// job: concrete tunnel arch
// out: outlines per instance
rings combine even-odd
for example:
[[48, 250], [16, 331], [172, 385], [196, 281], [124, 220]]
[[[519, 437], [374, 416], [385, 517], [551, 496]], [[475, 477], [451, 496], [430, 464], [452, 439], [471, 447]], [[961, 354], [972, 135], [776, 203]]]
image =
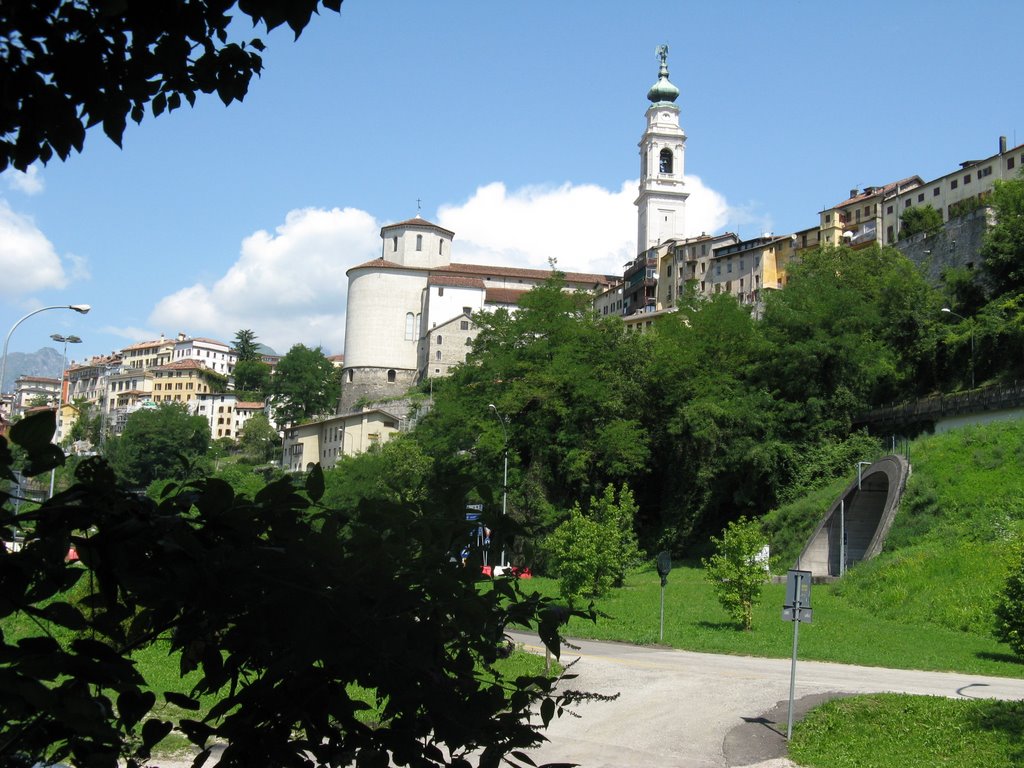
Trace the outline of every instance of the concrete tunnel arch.
[[881, 552], [901, 499], [909, 472], [909, 464], [903, 456], [889, 455], [873, 463], [861, 471], [860, 488], [856, 476], [830, 507], [798, 558], [796, 568], [812, 571], [812, 578], [832, 579], [840, 576], [841, 540], [841, 519], [844, 515], [847, 537], [846, 559], [848, 567], [858, 562], [872, 558]]

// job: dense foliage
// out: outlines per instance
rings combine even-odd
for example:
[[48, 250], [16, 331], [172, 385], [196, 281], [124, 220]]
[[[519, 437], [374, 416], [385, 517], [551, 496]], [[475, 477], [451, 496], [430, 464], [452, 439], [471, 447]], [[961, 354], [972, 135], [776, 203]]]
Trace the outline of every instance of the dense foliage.
[[900, 216], [901, 225], [899, 233], [900, 239], [906, 239], [920, 233], [934, 234], [942, 230], [943, 223], [942, 214], [929, 204], [910, 208], [904, 211]]
[[[485, 766], [495, 766], [542, 739], [529, 713], [549, 722], [567, 701], [550, 694], [553, 681], [543, 677], [505, 678], [490, 666], [503, 650], [503, 632], [509, 622], [537, 627], [545, 643], [558, 656], [557, 627], [573, 613], [521, 592], [516, 581], [500, 581], [480, 589], [470, 573], [447, 562], [447, 543], [462, 523], [423, 505], [373, 502], [333, 509], [320, 503], [324, 476], [313, 470], [300, 488], [284, 477], [248, 497], [217, 478], [168, 487], [159, 501], [124, 491], [102, 459], [89, 459], [78, 470], [78, 484], [29, 512], [17, 511], [9, 493], [0, 490], [0, 619], [19, 613], [34, 618], [29, 636], [0, 636], [0, 764], [59, 763], [113, 768], [120, 759], [136, 767], [175, 724], [206, 758], [213, 741], [227, 743], [218, 763], [223, 766], [282, 765], [320, 766], [409, 764], [467, 766], [470, 752]], [[162, 641], [196, 682], [188, 694], [150, 689], [130, 660], [132, 652]], [[28, 455], [27, 475], [45, 471], [62, 457], [49, 442], [55, 420], [49, 412], [16, 424], [10, 436]], [[356, 717], [367, 705], [348, 691], [350, 683], [375, 693], [382, 721], [372, 729]], [[12, 454], [0, 439], [0, 478], [12, 480]], [[160, 699], [185, 713], [173, 720], [153, 708]], [[19, 529], [25, 532], [25, 546], [12, 552], [5, 546]], [[85, 597], [76, 603], [64, 599], [71, 588], [85, 584]], [[203, 696], [216, 702], [205, 715], [194, 715]], [[79, 563], [67, 563], [68, 546], [77, 547]]]
[[235, 0], [151, 0], [145, 3], [121, 2], [80, 2], [76, 0], [44, 0], [40, 2], [7, 2], [0, 5], [0, 57], [0, 172], [10, 165], [23, 171], [36, 160], [66, 159], [73, 150], [82, 151], [87, 128], [100, 124], [108, 137], [119, 146], [128, 118], [141, 123], [148, 105], [154, 117], [180, 107], [184, 100], [193, 105], [199, 93], [216, 93], [225, 104], [244, 99], [252, 76], [262, 72], [261, 39], [238, 40], [235, 36], [243, 26], [232, 18], [238, 14], [270, 30], [286, 23], [298, 36], [321, 6], [339, 12], [342, 0], [242, 0], [236, 4]]
[[314, 416], [331, 412], [336, 405], [340, 392], [340, 380], [337, 371], [319, 347], [309, 348], [302, 344], [296, 344], [279, 360], [270, 383], [270, 392], [273, 398], [274, 412], [279, 426], [290, 423], [298, 423]]
[[255, 413], [246, 422], [239, 437], [239, 445], [244, 459], [250, 463], [264, 463], [274, 459], [277, 455], [281, 441], [277, 432], [270, 423], [269, 418], [263, 413]]
[[645, 549], [702, 554], [709, 536], [742, 515], [754, 518], [839, 474], [878, 448], [872, 440], [851, 431], [854, 417], [875, 404], [931, 391], [949, 377], [942, 358], [943, 300], [908, 260], [894, 250], [833, 248], [806, 252], [790, 267], [786, 290], [769, 292], [762, 320], [726, 294], [706, 300], [683, 296], [678, 311], [657, 319], [652, 333], [624, 333], [618, 319], [594, 315], [587, 297], [568, 293], [558, 277], [526, 294], [517, 313], [483, 313], [473, 319], [482, 328], [466, 361], [448, 380], [435, 383], [433, 409], [411, 436], [435, 462], [425, 486], [441, 478], [461, 477], [468, 497], [482, 501], [492, 517], [499, 505], [505, 436], [489, 405], [508, 417], [509, 517], [526, 532], [513, 551], [521, 563], [546, 568], [550, 550], [536, 551], [529, 545], [554, 531], [578, 501], [600, 495], [607, 485], [630, 484], [638, 506], [636, 530]]
[[188, 479], [197, 476], [196, 462], [203, 458], [210, 445], [210, 428], [206, 419], [198, 415], [190, 415], [186, 406], [180, 403], [161, 403], [158, 407], [141, 409], [129, 415], [121, 435], [106, 442], [106, 456], [117, 475], [127, 484], [145, 486], [158, 479]]

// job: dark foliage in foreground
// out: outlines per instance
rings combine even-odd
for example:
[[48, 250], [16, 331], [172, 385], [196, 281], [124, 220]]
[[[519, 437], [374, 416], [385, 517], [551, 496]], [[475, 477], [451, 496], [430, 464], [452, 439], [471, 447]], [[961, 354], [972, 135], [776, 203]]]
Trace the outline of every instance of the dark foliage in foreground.
[[[445, 555], [458, 521], [438, 519], [422, 508], [381, 502], [338, 511], [318, 505], [324, 485], [318, 467], [299, 489], [287, 478], [267, 485], [252, 498], [236, 495], [225, 482], [212, 479], [170, 489], [159, 502], [123, 491], [102, 459], [81, 464], [77, 484], [31, 512], [16, 514], [11, 495], [4, 491], [0, 537], [11, 542], [16, 528], [28, 531], [23, 549], [0, 552], [0, 620], [18, 611], [33, 618], [39, 631], [18, 639], [0, 636], [0, 764], [63, 762], [79, 766], [115, 766], [121, 757], [132, 767], [146, 762], [151, 748], [176, 725], [203, 751], [215, 740], [227, 742], [220, 766], [385, 766], [389, 764], [469, 766], [466, 755], [476, 751], [482, 765], [492, 766], [543, 740], [528, 712], [537, 710], [546, 724], [568, 701], [551, 695], [553, 682], [543, 677], [503, 679], [489, 667], [502, 649], [504, 629], [510, 622], [537, 627], [546, 645], [558, 655], [558, 626], [569, 614], [535, 595], [523, 596], [516, 582], [496, 582], [480, 590], [464, 569], [453, 568]], [[132, 651], [163, 639], [180, 659], [181, 673], [198, 670], [200, 677], [190, 695], [151, 692], [130, 659]], [[50, 445], [52, 412], [16, 424], [10, 438], [29, 454], [28, 474], [40, 473], [61, 460]], [[382, 711], [380, 727], [370, 728], [355, 717], [364, 706], [345, 691], [351, 682], [376, 691]], [[208, 693], [220, 698], [207, 714], [174, 722], [151, 716], [159, 696], [191, 713], [201, 709], [200, 698]], [[62, 596], [81, 580], [88, 580], [87, 598], [72, 604]], [[0, 439], [0, 475], [11, 480], [12, 453]], [[77, 548], [80, 564], [65, 562], [70, 544]]]

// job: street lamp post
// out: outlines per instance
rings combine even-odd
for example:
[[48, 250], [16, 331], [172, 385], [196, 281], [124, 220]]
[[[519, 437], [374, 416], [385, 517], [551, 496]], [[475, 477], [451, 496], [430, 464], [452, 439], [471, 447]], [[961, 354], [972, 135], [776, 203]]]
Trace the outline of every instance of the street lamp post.
[[[65, 336], [58, 334], [51, 334], [50, 338], [54, 341], [63, 344], [62, 363], [60, 386], [58, 398], [58, 409], [62, 408], [64, 401], [64, 391], [63, 387], [64, 379], [67, 373], [67, 345], [82, 343], [82, 339], [76, 335]], [[69, 394], [70, 392], [70, 379], [69, 381]], [[60, 438], [64, 437], [61, 433]]]
[[[507, 510], [508, 457], [508, 435], [505, 420], [497, 409], [496, 405], [492, 403], [488, 406], [493, 411], [501, 426], [503, 431], [504, 441], [504, 458], [503, 481], [502, 508], [502, 518], [505, 518]], [[500, 564], [503, 570], [505, 566], [505, 557], [504, 534], [502, 540], [501, 557]]]
[[970, 361], [971, 389], [975, 389], [975, 342], [974, 325], [972, 321], [953, 311], [948, 307], [942, 307], [941, 312], [949, 314], [969, 323], [971, 356]]
[[[57, 425], [61, 426], [62, 408], [64, 403], [63, 388], [64, 378], [66, 374], [67, 364], [67, 344], [82, 343], [82, 339], [75, 335], [64, 336], [59, 334], [51, 334], [50, 338], [55, 341], [63, 344], [62, 364], [58, 395], [57, 414]], [[55, 468], [51, 468], [51, 472], [49, 498], [53, 498], [55, 485]], [[63, 434], [58, 435], [55, 431], [54, 439], [59, 441]]]
[[48, 310], [68, 309], [83, 314], [87, 314], [91, 309], [90, 305], [84, 304], [78, 304], [76, 305], [58, 305], [43, 307], [27, 314], [14, 323], [7, 335], [4, 342], [2, 358], [0, 358], [0, 392], [2, 390], [6, 372], [9, 342], [13, 333], [22, 322], [35, 315]]

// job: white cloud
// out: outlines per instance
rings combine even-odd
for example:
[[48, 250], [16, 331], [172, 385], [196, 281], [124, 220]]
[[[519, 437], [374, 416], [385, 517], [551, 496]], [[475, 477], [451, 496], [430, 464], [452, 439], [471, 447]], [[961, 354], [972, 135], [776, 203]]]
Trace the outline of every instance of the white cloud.
[[[355, 208], [293, 210], [273, 233], [261, 230], [244, 239], [238, 260], [214, 283], [195, 283], [159, 300], [146, 323], [170, 335], [183, 331], [191, 335], [209, 335], [229, 342], [240, 328], [252, 329], [260, 341], [283, 353], [294, 344], [321, 345], [331, 353], [343, 352], [347, 279], [344, 272], [356, 265], [380, 256], [379, 225], [371, 215]], [[557, 187], [526, 187], [509, 193], [503, 183], [495, 182], [479, 188], [465, 203], [440, 207], [437, 223], [455, 232], [453, 256], [457, 262], [514, 266], [544, 269], [553, 256], [562, 270], [622, 274], [623, 265], [636, 256], [636, 181], [625, 181], [617, 192], [594, 185], [565, 184]], [[730, 210], [724, 198], [694, 177], [688, 177], [687, 233], [718, 232], [729, 218]]]
[[32, 218], [13, 211], [6, 201], [0, 200], [0, 274], [3, 278], [0, 282], [0, 294], [11, 297], [46, 289], [63, 288], [69, 283], [62, 261], [50, 241], [38, 228]]
[[30, 196], [41, 193], [44, 189], [44, 182], [38, 164], [34, 164], [28, 167], [27, 172], [22, 172], [10, 167], [0, 175], [6, 182], [9, 188]]
[[149, 317], [148, 324], [172, 334], [182, 330], [192, 335], [210, 335], [228, 342], [242, 327], [255, 331], [258, 340], [283, 354], [294, 344], [321, 345], [332, 354], [343, 351], [345, 301], [347, 289], [346, 269], [380, 255], [379, 226], [370, 214], [354, 208], [336, 209], [304, 209], [291, 211], [274, 233], [260, 230], [244, 239], [238, 260], [213, 285], [194, 284], [160, 300]]
[[[636, 257], [637, 212], [634, 204], [638, 182], [632, 179], [623, 183], [619, 190], [613, 191], [594, 185], [575, 185], [567, 183], [557, 187], [526, 187], [509, 193], [503, 183], [496, 182], [480, 187], [465, 203], [440, 207], [438, 224], [455, 231], [454, 259], [467, 263], [495, 264], [545, 269], [550, 258], [556, 258], [560, 270], [620, 274], [625, 263]], [[687, 180], [686, 230], [688, 235], [716, 232], [729, 220], [729, 207], [723, 196], [704, 185], [698, 177], [690, 176]]]

